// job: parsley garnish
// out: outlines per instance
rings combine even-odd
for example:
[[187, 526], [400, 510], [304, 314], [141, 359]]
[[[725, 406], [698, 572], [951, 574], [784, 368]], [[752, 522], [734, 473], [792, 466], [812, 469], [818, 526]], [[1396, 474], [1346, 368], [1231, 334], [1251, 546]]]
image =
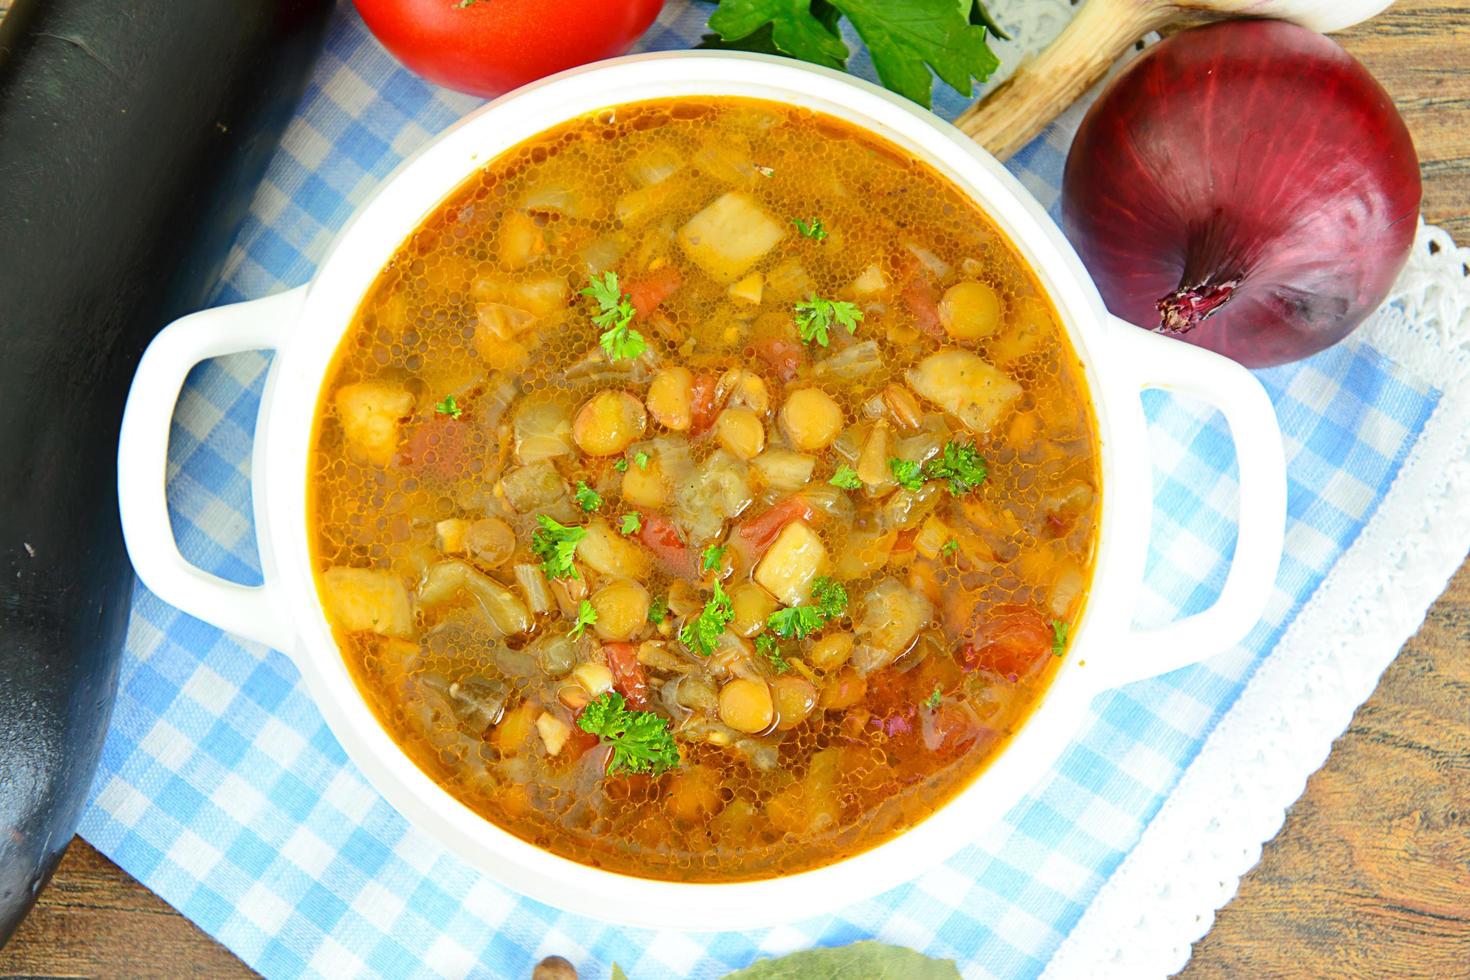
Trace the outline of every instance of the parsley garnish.
[[791, 222], [796, 228], [801, 236], [819, 242], [823, 241], [829, 236], [820, 218], [814, 217], [808, 222], [804, 222], [799, 218], [793, 218]]
[[987, 477], [987, 465], [973, 444], [950, 440], [944, 447], [941, 455], [924, 465], [924, 475], [930, 478], [948, 479], [952, 495], [959, 495], [971, 491]]
[[940, 686], [936, 685], [931, 694], [926, 698], [924, 703], [927, 708], [934, 709], [938, 707], [942, 699], [942, 695]]
[[569, 635], [572, 640], [580, 637], [584, 631], [586, 626], [595, 624], [598, 618], [597, 613], [593, 605], [589, 600], [583, 599], [580, 603], [575, 623]]
[[852, 490], [860, 489], [862, 485], [861, 481], [853, 468], [843, 463], [837, 469], [832, 478], [828, 481], [830, 485], [843, 489]]
[[919, 490], [924, 482], [922, 467], [916, 462], [894, 457], [888, 460], [888, 466], [898, 484], [904, 488], [913, 491]]
[[578, 481], [573, 496], [576, 503], [586, 512], [596, 511], [603, 504], [603, 497], [583, 481]]
[[647, 616], [648, 621], [655, 626], [661, 624], [668, 614], [668, 599], [664, 596], [657, 596], [651, 602]]
[[767, 626], [776, 634], [787, 639], [802, 639], [824, 626], [829, 621], [840, 617], [845, 613], [848, 601], [846, 592], [842, 585], [831, 578], [823, 576], [813, 581], [812, 592], [814, 601], [813, 605], [801, 605], [779, 610], [768, 617]]
[[755, 646], [758, 652], [766, 657], [778, 674], [785, 673], [791, 669], [789, 664], [785, 659], [780, 650], [777, 642], [770, 634], [762, 632], [755, 637]]
[[580, 291], [581, 295], [590, 296], [598, 305], [600, 311], [592, 316], [592, 322], [605, 330], [599, 337], [599, 342], [611, 361], [636, 358], [647, 350], [643, 336], [629, 326], [636, 313], [628, 294], [621, 291], [616, 272], [608, 271], [600, 277], [592, 276], [588, 286]]
[[773, 3], [768, 0], [722, 0], [709, 19], [709, 26], [723, 43], [783, 54], [831, 68], [843, 68], [850, 53], [838, 26], [844, 15], [865, 43], [880, 81], [888, 88], [928, 108], [931, 104], [933, 75], [968, 97], [973, 91], [972, 79], [983, 82], [999, 67], [999, 60], [988, 44], [988, 36], [999, 33], [983, 4], [950, 0], [828, 0], [824, 4]]
[[587, 532], [585, 528], [564, 526], [547, 515], [538, 515], [537, 520], [541, 527], [532, 534], [532, 552], [542, 559], [544, 572], [550, 579], [578, 578], [579, 574], [573, 564], [577, 544], [584, 538]]
[[1052, 651], [1054, 655], [1059, 657], [1065, 654], [1069, 640], [1070, 624], [1060, 620], [1052, 620], [1053, 636]]
[[734, 616], [731, 602], [719, 582], [715, 582], [712, 596], [699, 616], [687, 623], [679, 632], [679, 638], [690, 650], [703, 656], [710, 656], [714, 651], [718, 639]]
[[958, 550], [958, 541], [954, 538], [950, 538], [940, 548], [941, 553], [947, 556], [952, 555]]
[[607, 769], [609, 775], [620, 772], [659, 774], [677, 768], [679, 764], [678, 751], [666, 720], [653, 712], [628, 709], [622, 695], [615, 691], [608, 691], [586, 705], [577, 722], [582, 730], [596, 736], [613, 750]]
[[452, 418], [457, 419], [462, 415], [462, 410], [457, 404], [455, 397], [447, 394], [443, 400], [435, 405], [435, 409], [436, 413], [450, 416]]
[[703, 551], [701, 569], [702, 571], [719, 570], [727, 549], [726, 545], [711, 545]]
[[768, 166], [756, 165], [755, 170], [762, 176], [766, 178], [773, 178], [775, 174], [775, 170]]
[[630, 535], [639, 531], [641, 527], [641, 520], [640, 515], [636, 512], [631, 512], [621, 516], [619, 531], [624, 535]]
[[628, 462], [626, 458], [619, 458], [613, 465], [615, 470], [619, 472], [625, 472], [628, 470], [629, 466]]
[[803, 342], [810, 343], [814, 340], [822, 347], [828, 347], [830, 340], [830, 332], [835, 324], [844, 328], [852, 335], [865, 314], [852, 302], [826, 300], [811, 294], [809, 299], [795, 304], [794, 312], [799, 334]]
[[646, 470], [651, 458], [648, 453], [643, 451], [638, 451], [634, 456], [634, 462], [640, 470]]

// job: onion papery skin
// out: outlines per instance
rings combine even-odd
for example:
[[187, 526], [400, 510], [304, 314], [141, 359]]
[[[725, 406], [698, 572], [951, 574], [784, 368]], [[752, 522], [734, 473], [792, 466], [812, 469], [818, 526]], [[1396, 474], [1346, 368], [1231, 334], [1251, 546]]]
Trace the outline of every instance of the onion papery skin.
[[1062, 223], [1112, 313], [1140, 326], [1177, 336], [1254, 368], [1306, 358], [1345, 337], [1382, 303], [1407, 259], [1415, 235], [1422, 192], [1418, 159], [1410, 136], [1389, 95], [1355, 59], [1322, 35], [1282, 21], [1238, 20], [1185, 31], [1154, 46], [1114, 80], [1085, 116], [1068, 157], [1063, 181]]

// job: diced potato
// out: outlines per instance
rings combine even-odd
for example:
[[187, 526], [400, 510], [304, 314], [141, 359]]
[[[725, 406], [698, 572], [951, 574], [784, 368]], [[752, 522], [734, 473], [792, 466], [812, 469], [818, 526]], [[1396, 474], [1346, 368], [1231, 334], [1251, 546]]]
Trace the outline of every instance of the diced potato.
[[801, 489], [810, 482], [817, 460], [816, 456], [783, 449], [769, 448], [751, 461], [752, 465], [761, 476], [767, 486], [782, 490], [792, 491]]
[[852, 580], [860, 578], [885, 565], [897, 540], [897, 531], [874, 529], [856, 529], [850, 533], [837, 562], [835, 576], [842, 580]]
[[669, 494], [668, 484], [659, 457], [653, 456], [644, 468], [632, 463], [622, 475], [621, 490], [624, 501], [632, 506], [653, 509], [662, 508], [667, 501]]
[[765, 443], [765, 429], [759, 417], [748, 409], [726, 408], [717, 416], [714, 427], [716, 438], [720, 445], [737, 458], [749, 460], [761, 453]]
[[712, 139], [695, 152], [691, 159], [692, 166], [701, 173], [716, 180], [728, 183], [742, 183], [755, 175], [755, 168], [751, 159], [749, 143], [743, 138], [726, 134], [717, 139]]
[[661, 369], [651, 383], [646, 399], [648, 411], [659, 425], [674, 431], [688, 431], [692, 425], [693, 375], [686, 367], [672, 366]]
[[435, 524], [436, 538], [438, 550], [445, 554], [456, 554], [464, 552], [464, 536], [471, 522], [465, 519], [456, 518], [441, 520]]
[[637, 543], [618, 534], [602, 518], [594, 518], [586, 527], [586, 533], [576, 546], [576, 557], [594, 571], [612, 577], [624, 577], [638, 579], [646, 576], [650, 568], [650, 557]]
[[755, 582], [744, 582], [731, 589], [729, 594], [733, 615], [729, 629], [741, 637], [750, 638], [764, 629], [769, 616], [779, 608], [778, 603], [765, 589]]
[[895, 579], [887, 577], [862, 596], [854, 630], [859, 640], [852, 654], [852, 664], [861, 674], [865, 675], [888, 665], [911, 646], [919, 631], [931, 621], [934, 609], [926, 598], [912, 591]]
[[414, 623], [408, 593], [402, 582], [391, 572], [367, 569], [334, 566], [323, 573], [323, 597], [328, 617], [336, 627], [350, 631], [370, 631], [380, 635], [406, 639], [414, 634]]
[[851, 288], [854, 294], [859, 297], [866, 298], [874, 296], [887, 289], [888, 283], [881, 267], [878, 263], [872, 263], [853, 281]]
[[650, 601], [649, 593], [642, 585], [632, 579], [617, 579], [591, 595], [590, 601], [598, 615], [593, 629], [601, 639], [609, 641], [627, 641], [646, 624]]
[[625, 229], [637, 229], [662, 213], [670, 202], [686, 192], [688, 181], [684, 179], [664, 181], [630, 190], [619, 196], [614, 206], [614, 213]]
[[680, 170], [684, 164], [683, 158], [677, 150], [670, 146], [662, 145], [653, 147], [641, 153], [628, 164], [628, 172], [633, 181], [640, 186], [651, 186], [663, 182]]
[[596, 456], [611, 456], [622, 452], [630, 445], [642, 437], [646, 428], [647, 414], [641, 401], [626, 391], [606, 390], [593, 396], [577, 411], [572, 428], [572, 440], [586, 454]]
[[565, 745], [571, 733], [571, 729], [567, 724], [548, 712], [543, 712], [535, 719], [535, 726], [549, 755], [557, 755]]
[[717, 199], [689, 220], [678, 232], [678, 241], [686, 256], [718, 282], [730, 284], [743, 276], [751, 267], [775, 247], [786, 233], [782, 224], [766, 212], [754, 198], [741, 192], [728, 192]]
[[811, 295], [815, 290], [814, 282], [800, 261], [791, 259], [778, 264], [767, 276], [765, 292], [771, 301], [787, 303]]
[[941, 323], [948, 334], [956, 340], [973, 342], [992, 336], [1001, 324], [1001, 300], [995, 289], [985, 282], [964, 281], [947, 288], [938, 305], [938, 312]]
[[572, 673], [573, 679], [583, 687], [591, 696], [595, 698], [612, 689], [612, 677], [610, 669], [605, 664], [589, 662], [577, 666]]
[[334, 403], [349, 447], [368, 462], [381, 466], [392, 462], [397, 452], [401, 420], [411, 414], [415, 399], [410, 392], [397, 386], [373, 382], [360, 382], [340, 387], [334, 395]]
[[543, 318], [562, 311], [566, 308], [570, 292], [568, 281], [564, 276], [551, 275], [534, 279], [518, 280], [510, 286], [506, 294], [506, 302], [526, 310], [536, 317]]
[[768, 549], [755, 569], [754, 580], [788, 606], [798, 605], [809, 598], [811, 581], [827, 570], [828, 558], [825, 547], [816, 532], [803, 521], [793, 521], [783, 529]]
[[1032, 353], [1054, 334], [1056, 329], [1052, 316], [1043, 302], [1033, 297], [1026, 297], [1014, 303], [1008, 313], [1004, 330], [991, 343], [990, 350], [997, 363], [1009, 365]]
[[542, 229], [531, 216], [522, 211], [512, 209], [502, 221], [496, 243], [497, 253], [502, 264], [510, 270], [519, 270], [529, 265], [546, 253], [546, 242]]
[[764, 287], [764, 276], [757, 272], [748, 275], [731, 285], [728, 290], [728, 294], [731, 298], [756, 305], [761, 304]]
[[843, 411], [836, 401], [819, 388], [802, 388], [790, 392], [780, 412], [780, 424], [792, 446], [800, 451], [812, 451], [824, 449], [836, 439], [842, 429]]
[[978, 435], [985, 435], [1021, 393], [1021, 387], [1008, 376], [972, 352], [950, 348], [929, 355], [907, 374], [907, 380], [917, 394], [957, 417], [967, 428]]

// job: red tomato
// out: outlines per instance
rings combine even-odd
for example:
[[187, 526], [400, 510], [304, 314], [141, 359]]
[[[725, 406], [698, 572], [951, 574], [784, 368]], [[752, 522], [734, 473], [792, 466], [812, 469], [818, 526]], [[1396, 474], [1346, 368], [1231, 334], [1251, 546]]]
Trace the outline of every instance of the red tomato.
[[994, 608], [980, 620], [973, 639], [959, 650], [960, 663], [968, 670], [984, 669], [1014, 680], [1030, 674], [1051, 653], [1053, 631], [1044, 618], [1032, 608], [1016, 605], [1002, 605]]
[[691, 435], [698, 435], [708, 429], [713, 423], [717, 414], [716, 395], [717, 381], [714, 375], [705, 373], [695, 376], [692, 394], [691, 427]]
[[794, 340], [778, 337], [769, 337], [757, 342], [754, 347], [755, 355], [784, 382], [788, 383], [796, 379], [805, 365], [807, 353], [804, 347]]
[[682, 285], [682, 274], [676, 266], [666, 266], [642, 279], [628, 283], [625, 288], [639, 318], [644, 318], [657, 309], [660, 304], [677, 290]]
[[640, 542], [649, 549], [672, 574], [692, 578], [697, 577], [695, 557], [672, 522], [661, 515], [644, 513], [642, 517], [639, 532]]
[[463, 475], [469, 462], [470, 438], [474, 424], [467, 417], [456, 419], [446, 415], [436, 414], [413, 428], [401, 448], [399, 455], [399, 464], [416, 470], [425, 475], [447, 480]]
[[644, 667], [637, 659], [636, 646], [630, 643], [607, 643], [601, 648], [612, 676], [614, 688], [623, 695], [628, 705], [639, 710], [647, 709], [649, 688]]
[[432, 82], [475, 95], [493, 97], [558, 71], [622, 54], [643, 34], [663, 7], [662, 0], [396, 0], [355, 0], [357, 9], [376, 38], [407, 67]]

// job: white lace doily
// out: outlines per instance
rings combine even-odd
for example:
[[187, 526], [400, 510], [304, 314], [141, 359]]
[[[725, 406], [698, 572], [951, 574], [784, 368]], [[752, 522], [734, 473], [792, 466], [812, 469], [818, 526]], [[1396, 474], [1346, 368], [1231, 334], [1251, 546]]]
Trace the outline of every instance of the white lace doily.
[[1361, 329], [1367, 343], [1445, 393], [1376, 514], [1323, 582], [1210, 736], [1137, 844], [1102, 888], [1043, 973], [1050, 978], [1163, 977], [1184, 968], [1194, 943], [1210, 929], [1216, 911], [1234, 896], [1241, 877], [1259, 861], [1262, 845], [1279, 831], [1285, 815], [1388, 666], [1470, 550], [1470, 393], [1463, 389], [1470, 376], [1470, 248], [1458, 248], [1442, 229], [1421, 225], [1412, 257], [1384, 310]]

